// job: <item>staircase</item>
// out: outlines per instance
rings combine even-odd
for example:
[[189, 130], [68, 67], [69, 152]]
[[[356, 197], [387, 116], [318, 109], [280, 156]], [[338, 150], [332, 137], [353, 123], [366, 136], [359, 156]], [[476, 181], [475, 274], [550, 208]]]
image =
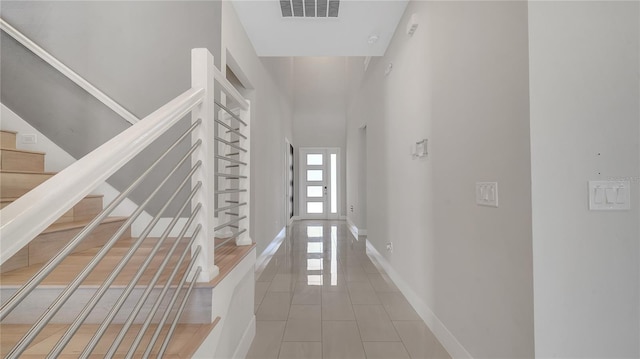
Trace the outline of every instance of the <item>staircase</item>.
[[[1, 142], [0, 195], [2, 208], [0, 214], [0, 356], [8, 358], [97, 358], [110, 357], [217, 358], [244, 357], [255, 334], [255, 317], [253, 313], [255, 248], [250, 236], [250, 141], [251, 105], [215, 66], [213, 56], [206, 48], [191, 49], [191, 87], [140, 120], [10, 25], [0, 18], [0, 29], [129, 122], [131, 126], [56, 174], [44, 172], [44, 153], [16, 150], [16, 133], [3, 130]], [[109, 203], [91, 193], [119, 170], [133, 163], [135, 157], [157, 142], [181, 133], [180, 137], [147, 168]], [[108, 217], [140, 186], [152, 192], [126, 218]], [[162, 161], [180, 158], [159, 184], [147, 182]], [[161, 209], [149, 217], [147, 206], [154, 199], [164, 201]], [[233, 111], [215, 99], [223, 95], [235, 107]], [[191, 126], [183, 132], [178, 123], [189, 115]], [[130, 228], [134, 223], [146, 227], [133, 237]], [[164, 213], [170, 205], [182, 206], [175, 214]], [[177, 195], [183, 191], [190, 193], [186, 200]], [[185, 166], [191, 170], [186, 174], [181, 171]], [[185, 154], [182, 146], [190, 146]]]
[[[159, 318], [166, 312], [176, 315], [177, 309], [169, 306], [169, 299], [181, 284], [180, 280], [187, 273], [190, 256], [186, 241], [176, 243], [175, 238], [169, 238], [157, 248], [156, 254], [143, 272], [139, 272], [140, 267], [158, 242], [159, 238], [147, 238], [141, 244], [72, 338], [58, 357], [78, 358], [135, 275], [141, 275], [127, 298], [102, 335], [90, 357], [125, 356], [135, 338], [139, 336], [140, 345], [133, 353], [134, 358], [142, 356], [157, 329], [159, 336], [158, 344], [151, 347], [149, 355], [155, 358], [172, 322], [158, 329]], [[64, 289], [126, 221], [127, 217], [108, 217], [41, 283], [0, 325], [0, 355], [4, 358], [31, 326]], [[88, 195], [0, 267], [0, 300], [4, 303], [56, 253], [103, 210], [103, 199], [102, 195]], [[113, 271], [136, 240], [128, 227], [114, 245], [68, 301], [46, 326], [20, 357], [25, 358], [44, 358], [56, 344], [98, 288]], [[44, 172], [44, 153], [16, 149], [16, 132], [0, 130], [0, 194], [2, 209], [55, 174]], [[213, 320], [211, 310], [211, 285], [201, 285], [193, 291], [163, 357], [170, 358], [189, 358], [215, 326], [219, 319]], [[138, 314], [131, 314], [147, 287], [151, 288]], [[109, 354], [109, 349], [122, 329], [124, 334], [121, 344]], [[165, 285], [168, 289], [153, 313], [153, 305], [163, 292]], [[159, 268], [166, 256], [166, 270]], [[185, 261], [179, 261], [182, 252], [187, 253]], [[163, 274], [152, 283], [157, 272]]]
[[[68, 211], [27, 246], [21, 250], [5, 263], [0, 266], [0, 273], [6, 273], [14, 270], [31, 266], [33, 268], [48, 261], [51, 255], [59, 250], [92, 219], [103, 209], [102, 195], [91, 195], [86, 197]], [[0, 130], [0, 208], [4, 208], [15, 200], [51, 177], [56, 173], [45, 172], [44, 161], [45, 153], [17, 149], [16, 141], [17, 132]], [[88, 240], [83, 242], [75, 251], [79, 251], [103, 245], [105, 242], [126, 219], [122, 217], [109, 217], [102, 222], [99, 227]], [[130, 231], [127, 231], [122, 238], [130, 238]]]

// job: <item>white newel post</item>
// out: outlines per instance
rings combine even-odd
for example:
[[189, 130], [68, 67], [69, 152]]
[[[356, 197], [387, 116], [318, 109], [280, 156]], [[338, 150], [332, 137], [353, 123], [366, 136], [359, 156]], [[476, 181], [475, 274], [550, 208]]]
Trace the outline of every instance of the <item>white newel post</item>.
[[214, 261], [214, 229], [216, 225], [214, 216], [215, 204], [214, 200], [215, 194], [215, 150], [214, 131], [215, 127], [214, 116], [214, 59], [210, 52], [205, 48], [192, 49], [192, 65], [191, 69], [192, 77], [192, 88], [204, 88], [206, 93], [202, 104], [192, 111], [192, 123], [202, 118], [202, 123], [192, 134], [192, 143], [202, 139], [200, 150], [194, 152], [192, 156], [192, 164], [202, 160], [201, 169], [192, 176], [192, 186], [195, 186], [198, 182], [202, 182], [202, 187], [192, 201], [192, 210], [201, 202], [201, 207], [194, 223], [202, 226], [194, 244], [193, 251], [199, 244], [202, 248], [198, 258], [198, 265], [203, 268], [198, 281], [203, 282], [211, 281], [220, 272]]
[[239, 167], [239, 176], [247, 176], [239, 182], [244, 182], [241, 188], [245, 188], [247, 192], [241, 192], [239, 196], [239, 203], [245, 202], [248, 204], [239, 208], [239, 217], [246, 216], [246, 218], [242, 220], [245, 225], [246, 231], [236, 238], [236, 245], [251, 245], [253, 241], [250, 236], [250, 205], [251, 207], [250, 198], [251, 191], [250, 180], [250, 156], [251, 152], [250, 148], [251, 130], [251, 112], [251, 103], [247, 100], [249, 104], [248, 109], [240, 111], [240, 118], [247, 124], [244, 128], [243, 134], [248, 138], [244, 139], [239, 136], [239, 146], [247, 150], [246, 152], [240, 151], [239, 160], [247, 165]]

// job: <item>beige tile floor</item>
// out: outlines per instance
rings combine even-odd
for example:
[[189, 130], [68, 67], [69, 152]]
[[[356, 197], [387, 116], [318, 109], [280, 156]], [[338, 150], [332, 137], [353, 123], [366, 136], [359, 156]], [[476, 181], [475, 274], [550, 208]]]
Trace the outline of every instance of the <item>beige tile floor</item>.
[[445, 350], [385, 273], [378, 270], [365, 253], [365, 240], [362, 236], [358, 241], [350, 234], [344, 221], [297, 221], [290, 227], [287, 237], [269, 263], [258, 277], [255, 292], [255, 307], [257, 323], [257, 332], [247, 358], [258, 359], [346, 359], [367, 358], [386, 359], [451, 358]]

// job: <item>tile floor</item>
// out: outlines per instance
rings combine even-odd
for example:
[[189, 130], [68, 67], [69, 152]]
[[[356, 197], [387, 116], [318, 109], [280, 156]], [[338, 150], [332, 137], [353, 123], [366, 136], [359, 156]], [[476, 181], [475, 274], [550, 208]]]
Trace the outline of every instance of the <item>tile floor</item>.
[[350, 233], [344, 221], [299, 221], [289, 228], [289, 232], [279, 249], [257, 279], [255, 294], [255, 305], [257, 324], [257, 332], [247, 358], [258, 359], [339, 359], [351, 359], [364, 358], [388, 359], [451, 358], [403, 296], [384, 273], [378, 270], [365, 253], [365, 239], [356, 240]]

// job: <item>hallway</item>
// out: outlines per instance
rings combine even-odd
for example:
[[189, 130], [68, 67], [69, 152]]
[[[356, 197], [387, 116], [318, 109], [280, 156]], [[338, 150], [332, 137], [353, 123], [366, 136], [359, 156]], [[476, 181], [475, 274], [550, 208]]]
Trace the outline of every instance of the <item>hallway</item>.
[[289, 233], [262, 273], [257, 278], [255, 296], [257, 332], [247, 358], [266, 359], [342, 358], [346, 359], [367, 358], [393, 359], [408, 358], [450, 358], [447, 353], [403, 296], [384, 273], [375, 266], [366, 254], [364, 236], [357, 240], [350, 234], [344, 221], [297, 221], [289, 228]]

